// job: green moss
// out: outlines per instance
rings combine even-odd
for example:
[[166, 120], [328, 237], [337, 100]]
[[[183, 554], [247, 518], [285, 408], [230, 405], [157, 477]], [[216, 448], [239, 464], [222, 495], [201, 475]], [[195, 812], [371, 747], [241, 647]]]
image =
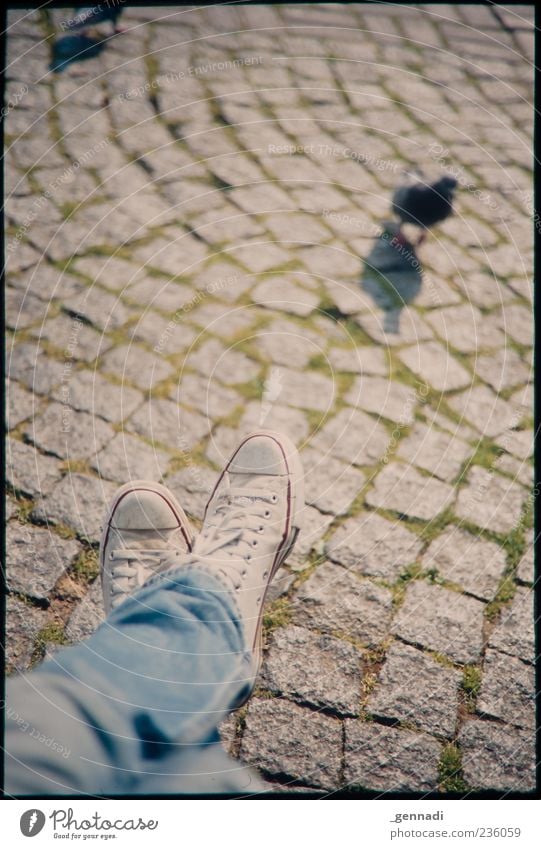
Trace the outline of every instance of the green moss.
[[461, 684], [461, 688], [465, 696], [468, 709], [472, 712], [475, 708], [475, 702], [481, 685], [482, 675], [481, 670], [475, 666], [465, 666], [463, 670], [463, 676]]
[[515, 594], [516, 590], [516, 586], [511, 572], [507, 572], [501, 580], [496, 594], [493, 600], [485, 607], [485, 616], [489, 621], [493, 621], [497, 616], [500, 611], [507, 603], [511, 601]]
[[279, 598], [266, 607], [263, 617], [263, 624], [265, 641], [268, 636], [277, 628], [284, 627], [291, 621], [291, 605], [288, 599]]
[[74, 578], [83, 583], [87, 584], [94, 580], [99, 574], [99, 559], [98, 552], [92, 548], [87, 548], [79, 554], [77, 559], [71, 568], [71, 572]]
[[441, 790], [445, 792], [466, 792], [469, 788], [462, 774], [462, 760], [460, 751], [455, 744], [449, 742], [443, 749], [438, 767], [439, 775], [439, 782]]

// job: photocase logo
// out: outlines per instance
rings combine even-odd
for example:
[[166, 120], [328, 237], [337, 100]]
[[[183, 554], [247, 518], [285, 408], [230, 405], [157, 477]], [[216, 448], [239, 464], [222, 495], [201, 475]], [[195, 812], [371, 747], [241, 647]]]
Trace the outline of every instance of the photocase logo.
[[20, 828], [23, 835], [27, 837], [32, 837], [37, 835], [42, 830], [45, 823], [45, 815], [40, 809], [30, 809], [22, 814], [20, 821]]

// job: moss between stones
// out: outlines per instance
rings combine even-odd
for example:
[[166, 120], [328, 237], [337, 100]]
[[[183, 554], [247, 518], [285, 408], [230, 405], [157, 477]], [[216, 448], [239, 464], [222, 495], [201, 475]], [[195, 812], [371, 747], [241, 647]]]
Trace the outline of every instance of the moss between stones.
[[449, 743], [443, 748], [438, 768], [440, 789], [445, 792], [467, 792], [469, 787], [462, 774], [462, 762], [461, 753], [455, 743]]

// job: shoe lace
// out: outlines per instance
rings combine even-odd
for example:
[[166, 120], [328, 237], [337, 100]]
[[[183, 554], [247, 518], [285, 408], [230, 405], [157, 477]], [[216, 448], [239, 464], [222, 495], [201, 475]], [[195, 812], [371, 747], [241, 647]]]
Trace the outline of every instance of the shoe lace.
[[[276, 493], [266, 490], [244, 489], [236, 488], [219, 496], [212, 515], [207, 519], [206, 526], [197, 539], [190, 562], [204, 562], [210, 557], [217, 554], [225, 567], [219, 570], [225, 577], [233, 580], [234, 589], [238, 590], [247, 574], [246, 561], [250, 561], [259, 541], [258, 537], [266, 530], [261, 520], [271, 518], [271, 512], [266, 505], [277, 503], [278, 498]], [[263, 579], [268, 576], [264, 572]]]
[[168, 561], [175, 555], [181, 556], [182, 552], [171, 549], [134, 549], [125, 548], [112, 550], [109, 556], [112, 562], [111, 573], [111, 603], [113, 607], [121, 603], [125, 596], [141, 586], [151, 577]]

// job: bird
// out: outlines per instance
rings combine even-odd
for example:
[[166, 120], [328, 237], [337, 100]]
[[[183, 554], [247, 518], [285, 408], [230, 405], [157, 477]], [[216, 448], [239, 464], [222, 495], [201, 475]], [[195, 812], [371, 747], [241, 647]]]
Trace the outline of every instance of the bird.
[[93, 58], [101, 53], [106, 46], [106, 42], [101, 38], [94, 38], [82, 33], [63, 36], [59, 38], [53, 43], [52, 50], [53, 56], [49, 66], [50, 71], [56, 73], [62, 73], [71, 63], [84, 61]]
[[425, 237], [428, 229], [449, 217], [453, 212], [453, 206], [454, 194], [458, 184], [456, 179], [450, 176], [443, 176], [431, 183], [427, 182], [419, 172], [408, 175], [412, 178], [409, 182], [397, 187], [392, 197], [392, 210], [402, 224], [413, 224], [420, 228], [422, 232], [417, 245], [421, 244]]
[[67, 30], [80, 30], [95, 26], [101, 23], [110, 21], [113, 26], [113, 32], [118, 33], [122, 31], [117, 25], [117, 21], [123, 10], [119, 8], [112, 7], [108, 4], [99, 4], [93, 7], [84, 7], [80, 8], [74, 18], [68, 22]]

